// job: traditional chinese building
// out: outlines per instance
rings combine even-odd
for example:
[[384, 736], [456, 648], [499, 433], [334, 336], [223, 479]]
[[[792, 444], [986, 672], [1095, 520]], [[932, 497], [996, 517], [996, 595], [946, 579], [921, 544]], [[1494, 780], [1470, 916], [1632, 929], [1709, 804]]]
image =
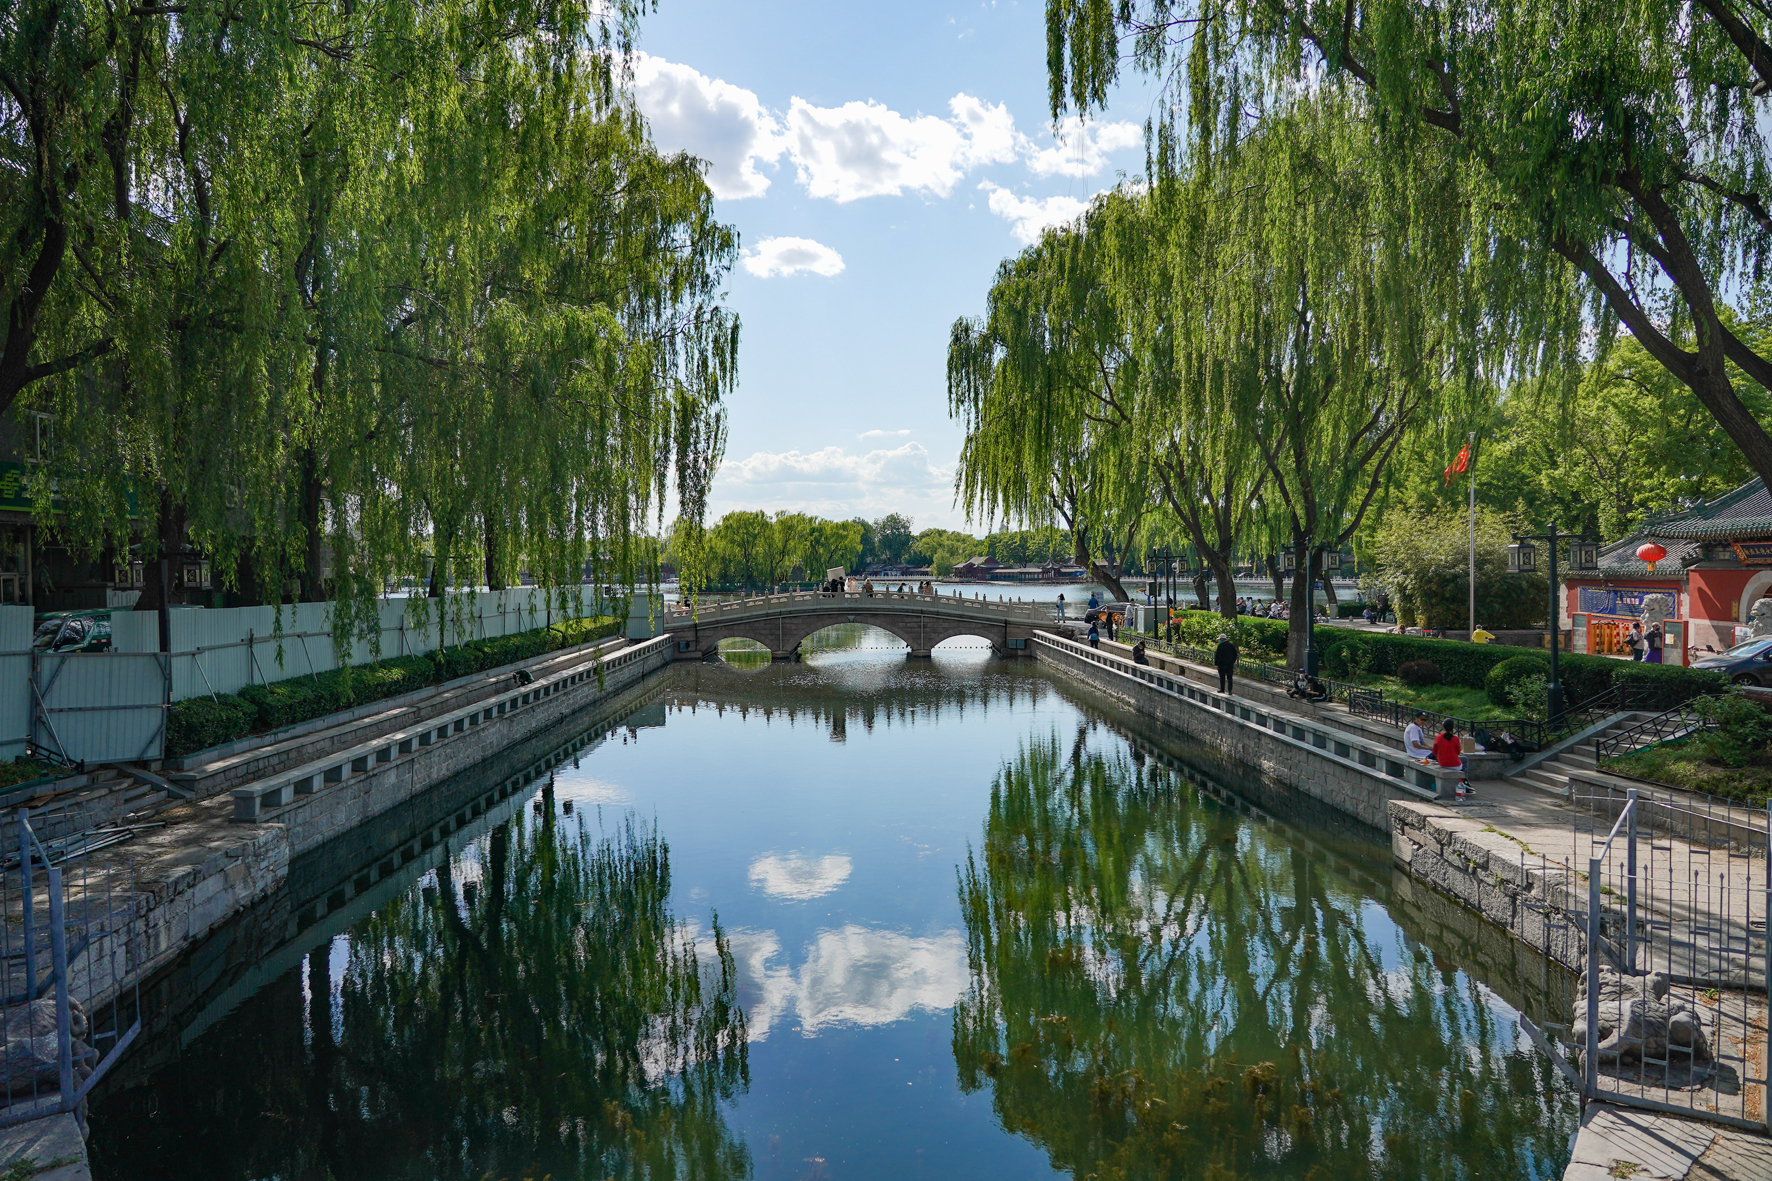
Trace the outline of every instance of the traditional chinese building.
[[[1563, 580], [1566, 589], [1564, 615], [1576, 651], [1607, 655], [1626, 655], [1622, 639], [1632, 622], [1639, 620], [1645, 597], [1656, 594], [1669, 596], [1674, 612], [1665, 625], [1664, 663], [1690, 664], [1692, 653], [1726, 649], [1736, 642], [1737, 628], [1745, 628], [1753, 601], [1772, 594], [1772, 497], [1758, 477], [1716, 499], [1676, 512], [1647, 519], [1636, 532], [1601, 549], [1598, 574], [1577, 574]], [[1637, 556], [1644, 545], [1660, 545], [1666, 554], [1652, 564]]]

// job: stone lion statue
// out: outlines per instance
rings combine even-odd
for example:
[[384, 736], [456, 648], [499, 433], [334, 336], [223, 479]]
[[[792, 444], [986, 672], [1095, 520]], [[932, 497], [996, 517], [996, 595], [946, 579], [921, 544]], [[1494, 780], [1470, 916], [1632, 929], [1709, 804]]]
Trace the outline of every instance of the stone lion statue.
[[1753, 637], [1763, 637], [1772, 636], [1772, 597], [1762, 597], [1753, 603], [1749, 612], [1749, 635]]
[[1660, 594], [1655, 594], [1644, 597], [1641, 613], [1641, 618], [1645, 627], [1662, 624], [1673, 615], [1674, 605], [1671, 596]]

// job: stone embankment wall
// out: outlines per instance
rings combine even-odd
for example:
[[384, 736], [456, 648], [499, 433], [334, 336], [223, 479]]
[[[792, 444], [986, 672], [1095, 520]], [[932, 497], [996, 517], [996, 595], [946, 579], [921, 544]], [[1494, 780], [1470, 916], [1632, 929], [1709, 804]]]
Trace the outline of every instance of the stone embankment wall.
[[1279, 778], [1292, 787], [1380, 831], [1389, 827], [1388, 802], [1397, 799], [1421, 801], [1442, 798], [1461, 777], [1456, 769], [1428, 768], [1401, 757], [1400, 750], [1383, 747], [1317, 720], [1207, 690], [1166, 671], [1139, 665], [1045, 633], [1036, 637], [1032, 650], [1037, 659], [1157, 720], [1167, 723], [1243, 762]]
[[[600, 684], [594, 676], [431, 744], [386, 765], [329, 786], [255, 822], [236, 820], [236, 800], [227, 795], [182, 804], [161, 813], [169, 824], [109, 850], [92, 864], [86, 888], [109, 915], [82, 960], [74, 992], [99, 1006], [172, 963], [229, 920], [283, 886], [296, 860], [386, 813], [404, 808], [400, 828], [426, 819], [426, 830], [410, 837], [411, 855], [394, 858], [399, 865], [436, 843], [434, 832], [451, 833], [467, 820], [458, 806], [435, 816], [413, 803], [440, 783], [493, 763], [490, 774], [502, 769], [501, 753], [556, 732], [567, 717], [614, 699], [670, 661], [668, 644], [655, 640], [648, 651], [609, 671]], [[500, 801], [519, 788], [514, 774], [488, 790]], [[483, 814], [487, 802], [477, 799], [467, 810], [469, 816]], [[79, 913], [80, 897], [71, 896], [69, 913]]]
[[1393, 856], [1412, 876], [1454, 898], [1536, 950], [1577, 972], [1585, 967], [1585, 933], [1581, 920], [1586, 912], [1586, 886], [1575, 874], [1483, 821], [1456, 815], [1437, 805], [1398, 800], [1387, 805]]

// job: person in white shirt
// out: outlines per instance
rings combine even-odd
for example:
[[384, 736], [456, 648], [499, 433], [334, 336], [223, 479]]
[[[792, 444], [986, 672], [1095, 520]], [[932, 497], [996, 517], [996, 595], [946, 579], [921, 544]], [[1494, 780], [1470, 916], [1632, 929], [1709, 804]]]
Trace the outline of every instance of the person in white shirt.
[[1417, 713], [1405, 731], [1405, 751], [1410, 758], [1425, 762], [1431, 760], [1433, 756], [1432, 749], [1426, 743], [1424, 728], [1425, 714]]

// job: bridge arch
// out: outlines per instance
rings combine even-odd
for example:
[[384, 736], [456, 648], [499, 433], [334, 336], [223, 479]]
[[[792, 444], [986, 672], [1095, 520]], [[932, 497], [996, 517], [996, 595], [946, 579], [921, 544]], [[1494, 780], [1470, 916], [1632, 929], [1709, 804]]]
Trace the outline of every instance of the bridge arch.
[[977, 619], [947, 619], [940, 616], [858, 611], [853, 613], [765, 616], [720, 623], [696, 628], [692, 639], [687, 633], [680, 638], [693, 644], [692, 651], [701, 656], [711, 655], [723, 639], [748, 639], [770, 650], [777, 659], [792, 659], [806, 638], [835, 624], [858, 623], [877, 628], [907, 644], [913, 657], [928, 657], [936, 645], [955, 638], [974, 638], [988, 643], [999, 656], [1011, 653], [1010, 640], [1028, 635], [1026, 627]]

